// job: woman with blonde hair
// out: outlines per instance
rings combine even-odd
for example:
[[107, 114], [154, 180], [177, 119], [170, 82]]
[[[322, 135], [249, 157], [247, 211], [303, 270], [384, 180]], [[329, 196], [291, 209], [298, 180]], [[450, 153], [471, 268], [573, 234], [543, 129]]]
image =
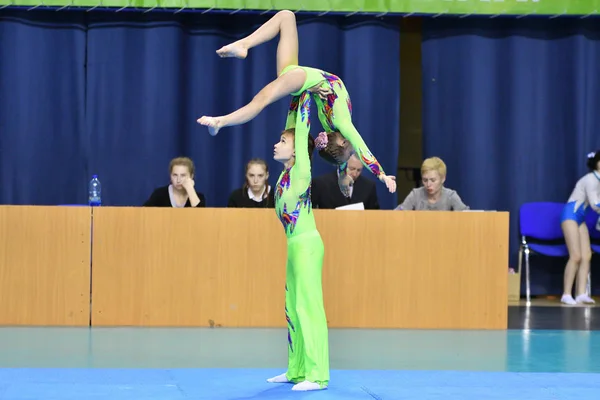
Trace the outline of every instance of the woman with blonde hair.
[[456, 191], [444, 187], [447, 170], [445, 163], [439, 157], [432, 157], [427, 159], [422, 163], [421, 170], [422, 180], [423, 186], [412, 190], [402, 203], [395, 210], [455, 211], [461, 211], [470, 209], [462, 201]]

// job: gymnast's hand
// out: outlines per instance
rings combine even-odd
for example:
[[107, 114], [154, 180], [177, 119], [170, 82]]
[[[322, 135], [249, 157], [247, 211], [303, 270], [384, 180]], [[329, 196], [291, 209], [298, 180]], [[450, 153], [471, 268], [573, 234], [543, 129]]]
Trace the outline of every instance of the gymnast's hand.
[[395, 176], [383, 175], [382, 175], [378, 178], [384, 183], [385, 183], [390, 193], [394, 193], [396, 190], [396, 185]]
[[310, 92], [318, 95], [321, 99], [326, 100], [328, 96], [334, 93], [330, 86], [326, 85], [324, 86], [314, 87], [309, 89]]
[[338, 180], [338, 184], [340, 189], [342, 193], [345, 197], [350, 197], [350, 188], [353, 184], [354, 183], [353, 179], [349, 176], [345, 174], [341, 174]]
[[215, 117], [203, 116], [196, 121], [201, 125], [207, 126], [209, 131], [209, 135], [216, 136], [222, 125], [222, 121], [221, 121], [220, 117]]

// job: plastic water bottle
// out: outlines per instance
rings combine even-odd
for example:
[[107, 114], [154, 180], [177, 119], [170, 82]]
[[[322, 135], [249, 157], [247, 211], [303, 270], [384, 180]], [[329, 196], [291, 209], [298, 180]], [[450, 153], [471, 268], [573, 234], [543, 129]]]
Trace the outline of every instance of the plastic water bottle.
[[89, 206], [101, 206], [101, 184], [99, 180], [97, 175], [93, 175], [92, 179], [89, 183]]

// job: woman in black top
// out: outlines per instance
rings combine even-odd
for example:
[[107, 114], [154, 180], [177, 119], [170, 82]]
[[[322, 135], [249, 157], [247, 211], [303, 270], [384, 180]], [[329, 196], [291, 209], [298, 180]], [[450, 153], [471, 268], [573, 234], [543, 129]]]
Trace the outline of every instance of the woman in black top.
[[268, 182], [269, 173], [267, 163], [258, 157], [249, 161], [246, 167], [245, 182], [242, 188], [234, 190], [229, 197], [228, 207], [237, 208], [274, 208], [274, 194]]
[[154, 190], [149, 199], [142, 205], [146, 207], [173, 207], [177, 208], [188, 207], [206, 207], [205, 198], [203, 194], [195, 190], [194, 174], [195, 168], [192, 160], [186, 157], [181, 157], [171, 160], [169, 168], [171, 184], [167, 186], [160, 187]]

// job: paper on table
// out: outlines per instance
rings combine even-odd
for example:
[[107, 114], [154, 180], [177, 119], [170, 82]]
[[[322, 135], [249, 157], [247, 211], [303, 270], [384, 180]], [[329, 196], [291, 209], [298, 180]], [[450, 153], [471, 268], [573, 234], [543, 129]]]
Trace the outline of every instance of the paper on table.
[[364, 203], [362, 202], [358, 203], [356, 203], [342, 206], [335, 208], [338, 210], [364, 210]]

